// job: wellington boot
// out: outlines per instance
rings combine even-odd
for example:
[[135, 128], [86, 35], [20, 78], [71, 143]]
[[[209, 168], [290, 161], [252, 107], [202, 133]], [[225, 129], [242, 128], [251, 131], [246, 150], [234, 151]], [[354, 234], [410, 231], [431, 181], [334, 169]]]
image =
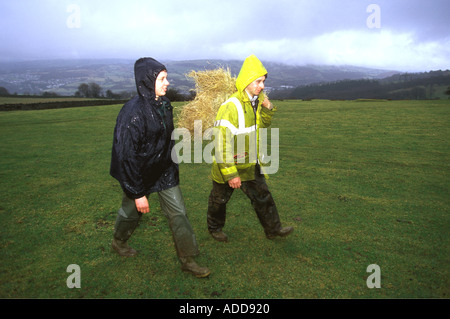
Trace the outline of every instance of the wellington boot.
[[210, 275], [210, 271], [208, 268], [199, 266], [192, 257], [181, 257], [180, 259], [182, 264], [181, 269], [184, 271], [189, 272], [198, 278], [202, 278], [206, 277]]
[[273, 239], [278, 236], [283, 237], [285, 237], [292, 233], [294, 229], [293, 227], [286, 227], [282, 228], [275, 233], [273, 234], [268, 234], [265, 236], [269, 239]]
[[218, 241], [223, 242], [227, 242], [228, 240], [228, 236], [222, 231], [211, 231], [210, 233], [213, 238]]
[[112, 244], [112, 248], [121, 256], [128, 257], [132, 257], [136, 255], [137, 253], [137, 251], [129, 246], [127, 242], [126, 241], [122, 241], [117, 239], [113, 239]]

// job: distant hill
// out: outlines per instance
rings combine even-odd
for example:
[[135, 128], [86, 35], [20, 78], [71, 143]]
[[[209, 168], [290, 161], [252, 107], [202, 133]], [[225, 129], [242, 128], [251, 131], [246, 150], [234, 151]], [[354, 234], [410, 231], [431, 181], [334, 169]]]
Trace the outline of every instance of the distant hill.
[[81, 83], [85, 83], [94, 82], [100, 85], [105, 91], [109, 89], [116, 92], [125, 91], [136, 91], [135, 87], [133, 73], [133, 62], [124, 60], [47, 60], [43, 61], [34, 61], [7, 63], [0, 63], [0, 87], [4, 87], [12, 94], [35, 94], [39, 95], [45, 92], [54, 92], [61, 95], [65, 95], [69, 96], [74, 95]]
[[443, 71], [442, 70], [419, 73], [407, 73], [397, 74], [378, 80], [371, 79], [347, 80], [315, 84], [298, 87], [288, 92], [284, 92], [284, 98], [303, 99], [359, 99], [359, 98], [372, 99], [448, 99], [446, 92], [450, 86], [450, 70]]
[[[46, 91], [68, 96], [74, 95], [81, 83], [95, 82], [101, 86], [104, 91], [109, 90], [115, 93], [136, 91], [133, 72], [134, 60], [107, 59], [109, 60], [53, 60], [0, 63], [0, 87], [6, 88], [9, 93], [42, 95]], [[266, 82], [268, 89], [275, 91], [295, 88], [313, 83], [338, 81], [346, 79], [352, 80], [357, 79], [381, 79], [399, 72], [388, 70], [373, 69], [350, 66], [324, 66], [316, 65], [296, 66], [262, 61], [270, 74]], [[190, 60], [188, 61], [162, 61], [168, 69], [170, 85], [181, 93], [186, 94], [194, 87], [194, 83], [185, 76], [192, 70], [197, 70], [213, 69], [219, 67], [230, 68], [232, 75], [237, 75], [242, 65], [242, 61], [232, 60]]]

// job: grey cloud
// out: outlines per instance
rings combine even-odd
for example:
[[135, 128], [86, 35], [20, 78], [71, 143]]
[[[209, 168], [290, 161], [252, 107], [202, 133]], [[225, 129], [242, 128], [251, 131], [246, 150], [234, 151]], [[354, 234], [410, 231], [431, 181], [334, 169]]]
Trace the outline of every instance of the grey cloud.
[[[273, 61], [286, 61], [298, 63], [349, 63], [356, 57], [381, 49], [390, 54], [366, 61], [360, 59], [364, 66], [391, 66], [400, 61], [401, 55], [409, 56], [417, 68], [429, 68], [425, 60], [435, 61], [434, 67], [449, 68], [450, 54], [448, 47], [450, 23], [446, 16], [449, 11], [450, 2], [446, 0], [319, 0], [315, 1], [295, 0], [227, 1], [193, 0], [142, 1], [130, 0], [126, 2], [111, 0], [107, 2], [83, 0], [24, 0], [20, 1], [4, 1], [0, 3], [0, 25], [2, 29], [0, 53], [2, 59], [65, 58], [135, 58], [142, 55], [150, 55], [166, 59], [222, 58], [243, 58], [249, 53], [253, 52]], [[381, 11], [381, 29], [371, 29], [366, 25], [369, 14], [366, 10], [371, 3], [378, 5]], [[73, 13], [67, 10], [72, 5], [79, 7], [80, 27], [73, 27], [67, 23]], [[387, 41], [376, 46], [373, 41]], [[337, 44], [336, 36], [343, 42]], [[403, 49], [398, 43], [404, 43]], [[389, 41], [394, 41], [389, 47]]]

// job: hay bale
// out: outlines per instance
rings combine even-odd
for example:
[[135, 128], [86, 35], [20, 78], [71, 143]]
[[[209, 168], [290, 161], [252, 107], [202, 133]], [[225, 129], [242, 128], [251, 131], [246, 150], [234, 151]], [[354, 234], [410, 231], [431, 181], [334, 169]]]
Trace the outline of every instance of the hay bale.
[[187, 128], [192, 134], [194, 131], [194, 121], [198, 120], [202, 120], [202, 133], [207, 129], [213, 127], [217, 112], [221, 104], [229, 98], [236, 90], [235, 84], [236, 78], [231, 76], [230, 69], [218, 68], [219, 69], [200, 71], [191, 71], [187, 76], [191, 78], [195, 81], [195, 86], [196, 96], [194, 100], [183, 106], [178, 116], [178, 127]]

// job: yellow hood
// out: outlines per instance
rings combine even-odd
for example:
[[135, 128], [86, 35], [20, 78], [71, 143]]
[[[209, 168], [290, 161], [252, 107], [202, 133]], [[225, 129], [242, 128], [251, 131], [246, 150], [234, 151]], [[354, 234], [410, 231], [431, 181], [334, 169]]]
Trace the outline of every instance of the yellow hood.
[[247, 86], [259, 77], [264, 76], [268, 73], [267, 71], [259, 59], [255, 55], [251, 55], [245, 59], [239, 74], [236, 80], [236, 87], [239, 92], [243, 92]]

